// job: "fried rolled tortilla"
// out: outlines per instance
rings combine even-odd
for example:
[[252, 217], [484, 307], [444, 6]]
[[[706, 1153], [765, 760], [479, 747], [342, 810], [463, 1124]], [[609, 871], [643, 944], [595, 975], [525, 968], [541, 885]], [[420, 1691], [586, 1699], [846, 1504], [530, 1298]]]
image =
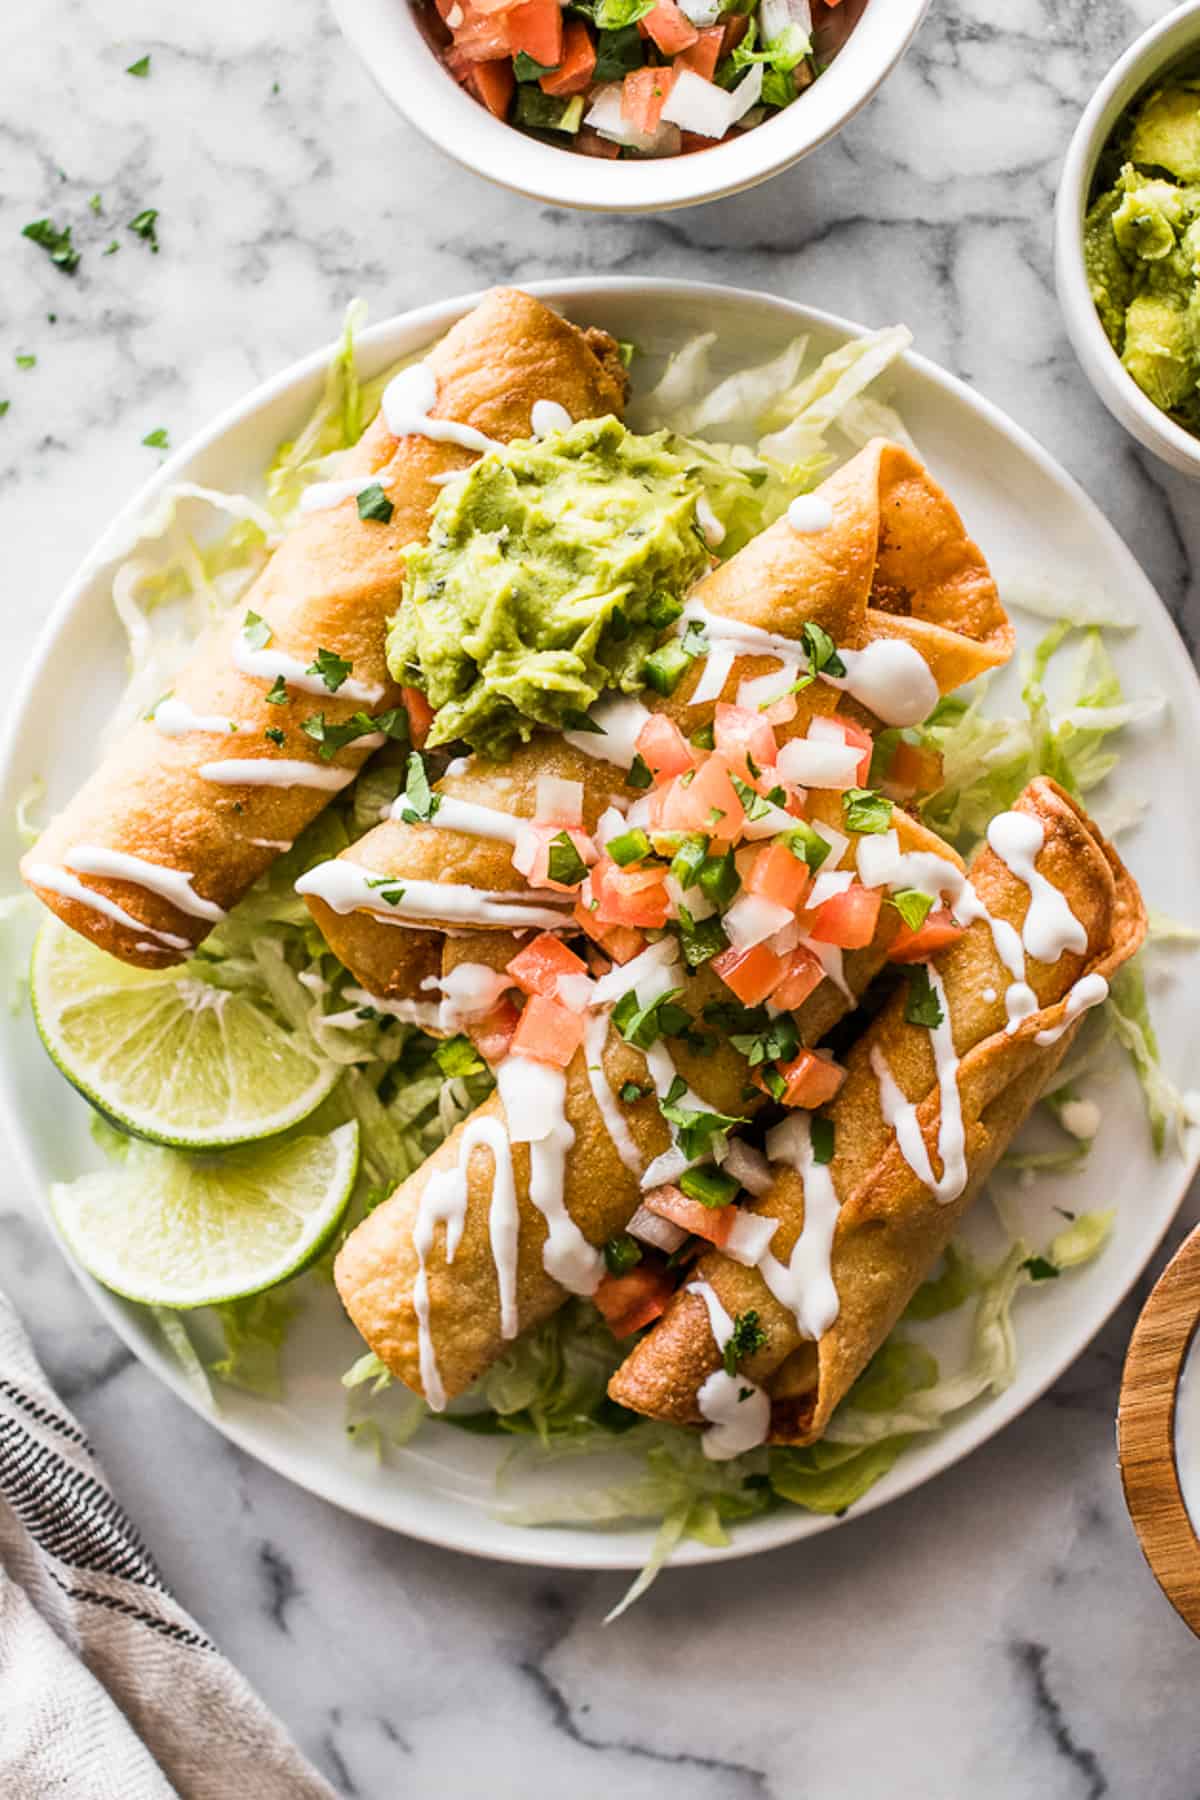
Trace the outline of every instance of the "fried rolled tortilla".
[[[372, 1349], [399, 1379], [437, 1406], [467, 1389], [503, 1351], [507, 1341], [551, 1315], [573, 1292], [590, 1292], [602, 1269], [595, 1252], [629, 1223], [646, 1188], [667, 1177], [647, 1173], [672, 1142], [656, 1096], [668, 1090], [676, 1063], [694, 1098], [686, 1104], [747, 1118], [765, 1101], [756, 1089], [747, 1097], [748, 1063], [722, 1036], [702, 1055], [676, 1037], [644, 1054], [627, 1043], [599, 1009], [590, 1015], [583, 1046], [565, 1072], [560, 1117], [570, 1133], [557, 1175], [542, 1180], [540, 1201], [531, 1194], [531, 1148], [505, 1107], [505, 1069], [527, 1060], [511, 1054], [500, 1067], [500, 1090], [456, 1129], [436, 1153], [350, 1235], [336, 1262], [335, 1279], [346, 1310]], [[881, 967], [900, 915], [884, 907], [874, 943], [844, 956], [843, 987], [824, 979], [794, 1015], [801, 1044], [815, 1045], [847, 1011]], [[728, 990], [708, 969], [681, 980], [681, 1003], [700, 1021], [706, 1003], [729, 1000]], [[896, 816], [903, 849], [953, 858], [937, 838], [907, 817]], [[484, 933], [448, 941], [449, 960], [488, 955]], [[501, 1251], [507, 1233], [510, 1296], [504, 1304]], [[575, 1245], [578, 1282], [561, 1256], [563, 1240]], [[549, 1097], [533, 1129], [549, 1129], [554, 1105]], [[645, 1091], [631, 1103], [620, 1099], [622, 1087], [632, 1081]], [[492, 933], [509, 956], [513, 945], [504, 933]]]
[[[936, 1029], [906, 1021], [910, 990], [903, 986], [867, 1028], [848, 1056], [846, 1082], [824, 1112], [835, 1134], [832, 1162], [820, 1169], [802, 1147], [795, 1167], [780, 1167], [773, 1188], [746, 1210], [777, 1223], [765, 1262], [747, 1268], [714, 1251], [699, 1261], [694, 1279], [708, 1283], [732, 1318], [753, 1308], [766, 1337], [764, 1346], [739, 1364], [739, 1373], [764, 1390], [770, 1403], [770, 1441], [807, 1444], [822, 1436], [834, 1409], [877, 1350], [949, 1242], [967, 1209], [1068, 1049], [1086, 1006], [1103, 997], [1109, 977], [1137, 950], [1146, 926], [1137, 886], [1090, 820], [1053, 781], [1039, 778], [1003, 818], [1036, 822], [1036, 854], [1034, 886], [1026, 862], [1008, 852], [1009, 828], [992, 834], [1007, 858], [986, 847], [971, 866], [973, 888], [1002, 932], [1006, 923], [1044, 950], [1046, 907], [1063, 925], [1062, 895], [1077, 923], [1074, 944], [1049, 962], [1026, 957], [1032, 1010], [1007, 1031], [1006, 994], [1013, 980], [984, 917], [929, 965], [943, 1023]], [[609, 1392], [622, 1406], [673, 1423], [703, 1425], [702, 1390], [721, 1365], [706, 1299], [684, 1288], [611, 1379]], [[808, 1220], [806, 1177], [813, 1203]]]
[[[670, 716], [687, 735], [712, 721], [718, 700], [734, 701], [743, 682], [762, 678], [784, 690], [793, 678], [780, 672], [782, 655], [756, 649], [756, 631], [798, 645], [805, 624], [820, 626], [852, 663], [844, 681], [815, 680], [794, 697], [794, 716], [774, 727], [780, 743], [804, 735], [814, 716], [838, 711], [875, 730], [882, 723], [916, 723], [939, 696], [1008, 659], [1014, 636], [985, 561], [949, 500], [908, 450], [876, 439], [811, 495], [831, 519], [827, 528], [798, 530], [784, 517], [695, 585], [688, 613], [708, 621], [710, 642], [726, 671], [715, 687], [705, 660], [697, 661], [668, 698], [646, 692], [645, 704]], [[367, 991], [388, 998], [412, 997], [432, 968], [428, 931], [461, 927], [462, 916], [438, 907], [439, 893], [458, 886], [493, 895], [524, 891], [524, 880], [513, 867], [504, 822], [532, 818], [538, 775], [561, 775], [584, 782], [585, 829], [615, 797], [632, 798], [624, 778], [633, 759], [638, 703], [626, 702], [624, 727], [609, 737], [537, 738], [499, 768], [474, 757], [438, 785], [439, 794], [491, 810], [474, 821], [449, 805], [426, 824], [387, 820], [299, 884], [329, 946]], [[391, 906], [382, 896], [399, 889], [401, 897]], [[476, 904], [468, 922], [485, 924]]]
[[[621, 411], [626, 383], [616, 343], [601, 332], [582, 331], [519, 290], [495, 290], [451, 330], [426, 359], [437, 395], [422, 417], [453, 422], [475, 447], [417, 432], [397, 437], [388, 426], [388, 403], [346, 458], [342, 478], [317, 497], [328, 503], [302, 514], [240, 604], [199, 645], [155, 719], [133, 725], [22, 861], [22, 877], [65, 922], [126, 962], [158, 968], [183, 959], [355, 773], [382, 737], [367, 732], [325, 762], [303, 722], [320, 711], [330, 726], [397, 707], [402, 695], [385, 666], [385, 629], [401, 598], [401, 548], [423, 535], [440, 490], [437, 478], [471, 463], [485, 440], [506, 441], [531, 434], [531, 406], [552, 399], [577, 419]], [[390, 517], [361, 516], [350, 483], [377, 483], [391, 506]], [[246, 634], [247, 611], [263, 621]]]

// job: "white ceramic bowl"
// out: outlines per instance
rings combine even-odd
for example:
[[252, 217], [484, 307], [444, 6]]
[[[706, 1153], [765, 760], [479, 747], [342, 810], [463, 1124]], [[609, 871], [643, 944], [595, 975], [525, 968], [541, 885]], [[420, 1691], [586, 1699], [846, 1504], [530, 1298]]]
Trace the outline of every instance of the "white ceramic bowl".
[[1089, 291], [1083, 257], [1083, 223], [1097, 162], [1122, 114], [1141, 93], [1188, 55], [1200, 57], [1200, 0], [1189, 0], [1138, 38], [1113, 67], [1087, 107], [1072, 137], [1061, 177], [1055, 217], [1055, 267], [1058, 296], [1070, 340], [1087, 377], [1106, 407], [1144, 446], [1173, 467], [1200, 480], [1200, 440], [1172, 420], [1147, 397], [1123, 367], [1104, 330]]
[[783, 113], [702, 153], [639, 162], [599, 160], [545, 144], [494, 118], [455, 82], [428, 45], [417, 22], [414, 0], [331, 0], [342, 31], [390, 102], [437, 146], [466, 167], [506, 187], [557, 205], [620, 213], [659, 211], [695, 204], [749, 188], [795, 162], [835, 134], [869, 100], [903, 54], [920, 23], [930, 0], [867, 0], [865, 11], [828, 70]]

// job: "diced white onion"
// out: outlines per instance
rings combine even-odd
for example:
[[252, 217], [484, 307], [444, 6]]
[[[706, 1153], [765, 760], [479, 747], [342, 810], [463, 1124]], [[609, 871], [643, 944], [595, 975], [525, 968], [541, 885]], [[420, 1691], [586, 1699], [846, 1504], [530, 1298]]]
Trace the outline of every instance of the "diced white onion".
[[836, 867], [841, 863], [849, 844], [849, 839], [847, 835], [819, 820], [812, 820], [812, 827], [829, 847], [830, 855], [827, 859], [827, 866]]
[[776, 955], [783, 956], [788, 954], [797, 947], [801, 940], [802, 933], [798, 919], [792, 918], [788, 924], [770, 937], [769, 946]]
[[768, 1248], [778, 1227], [779, 1220], [766, 1216], [739, 1212], [723, 1247], [724, 1253], [743, 1265], [748, 1267], [757, 1265]]
[[622, 87], [620, 83], [610, 83], [598, 89], [593, 98], [592, 104], [584, 119], [584, 123], [609, 140], [633, 149], [647, 150], [653, 146], [656, 137], [636, 130], [622, 112]]
[[846, 892], [853, 882], [853, 872], [849, 870], [822, 870], [816, 877], [804, 904], [808, 910], [814, 910], [829, 900]]
[[689, 1235], [684, 1229], [673, 1222], [662, 1218], [643, 1204], [638, 1207], [627, 1228], [630, 1235], [669, 1254], [679, 1248]]
[[773, 1178], [765, 1156], [759, 1151], [740, 1139], [730, 1137], [727, 1141], [727, 1152], [723, 1166], [724, 1170], [738, 1180], [740, 1185], [756, 1197], [762, 1197], [771, 1187]]
[[857, 846], [856, 857], [859, 879], [867, 887], [881, 887], [899, 879], [903, 869], [897, 831], [893, 829], [883, 834], [866, 834], [860, 837]]
[[779, 752], [777, 767], [787, 780], [803, 786], [844, 791], [856, 785], [861, 752], [850, 746], [808, 738], [791, 740]]
[[685, 907], [694, 921], [698, 922], [713, 915], [718, 910], [701, 888], [693, 886], [686, 890], [682, 889], [676, 878], [668, 874], [665, 878], [665, 885], [677, 917], [680, 905]]
[[699, 29], [709, 27], [716, 23], [722, 12], [723, 0], [679, 0], [680, 9], [691, 24]]
[[529, 878], [541, 844], [541, 837], [529, 824], [523, 824], [518, 830], [511, 857], [512, 863], [519, 873]]
[[583, 1012], [591, 1005], [594, 995], [595, 985], [589, 976], [580, 972], [576, 973], [560, 974], [557, 978], [555, 991], [556, 998], [574, 1012]]
[[810, 720], [806, 735], [809, 740], [841, 744], [847, 744], [846, 734], [842, 724], [824, 715], [814, 715]]
[[735, 703], [753, 712], [782, 697], [798, 678], [801, 665], [798, 657], [795, 662], [790, 664], [781, 660], [780, 666], [764, 675], [744, 680], [739, 687]]
[[678, 76], [662, 112], [662, 119], [688, 131], [715, 139], [723, 137], [733, 124], [760, 101], [762, 90], [763, 73], [761, 64], [753, 64], [735, 90], [726, 91], [705, 80], [690, 70], [684, 70]]
[[723, 927], [733, 949], [743, 951], [755, 947], [792, 922], [793, 916], [788, 909], [759, 895], [743, 894], [731, 905], [722, 918]]
[[648, 991], [653, 979], [667, 977], [658, 992], [680, 984], [682, 975], [678, 960], [678, 947], [673, 937], [666, 937], [646, 948], [626, 964], [616, 966], [596, 984], [592, 999], [596, 1006], [615, 1004], [626, 993], [634, 989]]
[[539, 822], [561, 824], [572, 827], [582, 827], [583, 782], [552, 776], [539, 776], [536, 785], [536, 817]]
[[673, 1145], [653, 1161], [644, 1172], [640, 1184], [643, 1192], [667, 1184], [674, 1184], [692, 1164], [679, 1146]]
[[629, 808], [624, 821], [626, 829], [639, 828], [649, 830], [653, 825], [651, 795], [645, 794], [632, 804]]
[[758, 818], [746, 820], [743, 829], [743, 838], [751, 842], [775, 836], [780, 833], [795, 828], [796, 820], [780, 806], [771, 805], [768, 811]]
[[733, 641], [714, 642], [708, 653], [701, 677], [690, 697], [688, 704], [694, 706], [720, 697], [739, 653], [744, 654]]
[[612, 837], [623, 835], [628, 828], [626, 817], [614, 806], [610, 806], [599, 816], [595, 835], [598, 845], [603, 849]]
[[790, 25], [795, 25], [811, 40], [813, 29], [813, 20], [809, 0], [762, 0], [760, 11], [760, 31], [762, 44], [769, 45], [783, 35]]

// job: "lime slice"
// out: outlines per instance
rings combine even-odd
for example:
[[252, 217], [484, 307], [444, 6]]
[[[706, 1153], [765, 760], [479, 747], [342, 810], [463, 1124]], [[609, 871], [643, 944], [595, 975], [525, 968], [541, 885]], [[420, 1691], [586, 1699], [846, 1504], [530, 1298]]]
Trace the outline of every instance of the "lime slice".
[[88, 1272], [122, 1296], [150, 1305], [181, 1309], [218, 1303], [258, 1293], [299, 1271], [326, 1247], [346, 1208], [358, 1167], [358, 1125], [352, 1121], [323, 1136], [304, 1135], [278, 1142], [208, 1155], [186, 1154], [132, 1141], [120, 1159], [69, 1184], [53, 1184], [50, 1195], [52, 1212], [69, 1249]]
[[45, 1047], [63, 1074], [89, 1101], [130, 1132], [178, 1148], [209, 1149], [253, 1141], [278, 1133], [308, 1116], [331, 1091], [341, 1072], [300, 1035], [289, 1031], [251, 997], [215, 987], [187, 968], [148, 972], [119, 962], [52, 918], [41, 927], [33, 952], [31, 987], [35, 1019]]

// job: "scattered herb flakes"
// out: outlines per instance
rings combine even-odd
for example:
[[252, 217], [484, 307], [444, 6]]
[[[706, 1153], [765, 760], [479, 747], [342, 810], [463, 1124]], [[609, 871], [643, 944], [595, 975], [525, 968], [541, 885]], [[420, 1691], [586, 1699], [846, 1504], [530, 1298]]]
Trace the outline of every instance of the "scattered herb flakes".
[[138, 78], [146, 78], [150, 76], [151, 56], [147, 52], [126, 68], [125, 73]]
[[886, 833], [891, 828], [893, 808], [892, 802], [880, 793], [870, 789], [853, 788], [843, 792], [842, 801], [844, 823], [849, 831], [865, 835]]
[[270, 643], [272, 636], [272, 627], [256, 612], [249, 610], [245, 614], [243, 626], [243, 635], [249, 647], [256, 650], [263, 648]]
[[1028, 1272], [1032, 1281], [1037, 1282], [1057, 1278], [1061, 1272], [1059, 1268], [1045, 1257], [1039, 1255], [1035, 1255], [1028, 1258], [1022, 1263], [1021, 1267]]
[[168, 432], [166, 427], [158, 427], [149, 432], [142, 440], [142, 444], [148, 447], [165, 450], [169, 448]]
[[812, 1118], [810, 1124], [810, 1139], [814, 1162], [818, 1165], [828, 1165], [833, 1159], [835, 1147], [835, 1127], [832, 1119], [817, 1115]]
[[157, 209], [149, 208], [141, 210], [128, 224], [128, 229], [148, 243], [152, 251], [157, 254], [160, 248], [157, 236], [157, 221], [159, 214]]
[[802, 626], [801, 639], [813, 674], [824, 674], [838, 678], [845, 676], [846, 670], [833, 639], [827, 631], [814, 621], [808, 621]]
[[37, 358], [35, 354], [27, 353], [17, 353], [14, 358], [17, 368], [24, 370], [29, 370], [35, 367], [37, 363]]
[[427, 822], [435, 816], [440, 806], [440, 797], [432, 793], [424, 763], [420, 754], [414, 751], [408, 757], [406, 784], [403, 797], [405, 803], [400, 816], [406, 824]]
[[623, 1232], [608, 1240], [604, 1246], [603, 1253], [605, 1264], [609, 1274], [618, 1277], [627, 1273], [642, 1260], [642, 1250], [636, 1239], [629, 1233]]
[[10, 409], [10, 401], [6, 399], [4, 400], [0, 400], [0, 417], [4, 417]]
[[92, 194], [89, 198], [88, 205], [93, 214], [99, 215], [102, 211], [102, 200], [101, 196], [98, 192]]
[[934, 904], [933, 897], [915, 888], [897, 889], [889, 896], [890, 902], [900, 914], [905, 925], [912, 931], [920, 930]]
[[547, 860], [547, 873], [549, 880], [568, 888], [580, 885], [587, 874], [587, 866], [565, 828], [549, 841]]
[[108, 245], [102, 253], [105, 256], [110, 256], [118, 252], [120, 246], [118, 240], [112, 239]]
[[307, 669], [305, 673], [319, 677], [330, 692], [337, 692], [352, 672], [354, 664], [323, 647], [319, 647], [314, 661]]
[[757, 1311], [751, 1308], [735, 1318], [732, 1330], [723, 1351], [723, 1362], [726, 1373], [731, 1376], [735, 1375], [739, 1359], [756, 1354], [767, 1345], [767, 1336], [760, 1323]]
[[286, 681], [283, 675], [279, 673], [264, 697], [266, 703], [274, 705], [284, 705], [288, 703], [289, 695]]
[[373, 483], [359, 492], [357, 496], [357, 508], [360, 519], [367, 521], [390, 522], [395, 508], [379, 483]]
[[280, 727], [267, 727], [264, 732], [265, 738], [281, 748], [285, 743], [285, 733]]
[[909, 970], [908, 991], [905, 1007], [905, 1018], [908, 1023], [934, 1030], [942, 1024], [944, 1015], [937, 993], [932, 984], [928, 967], [918, 962]]
[[31, 222], [22, 228], [22, 235], [38, 245], [45, 250], [54, 264], [67, 274], [73, 274], [80, 263], [80, 252], [73, 247], [71, 227], [67, 226], [59, 230], [48, 217]]
[[634, 1104], [644, 1098], [651, 1091], [649, 1087], [633, 1081], [626, 1081], [619, 1090], [621, 1100], [626, 1104]]

